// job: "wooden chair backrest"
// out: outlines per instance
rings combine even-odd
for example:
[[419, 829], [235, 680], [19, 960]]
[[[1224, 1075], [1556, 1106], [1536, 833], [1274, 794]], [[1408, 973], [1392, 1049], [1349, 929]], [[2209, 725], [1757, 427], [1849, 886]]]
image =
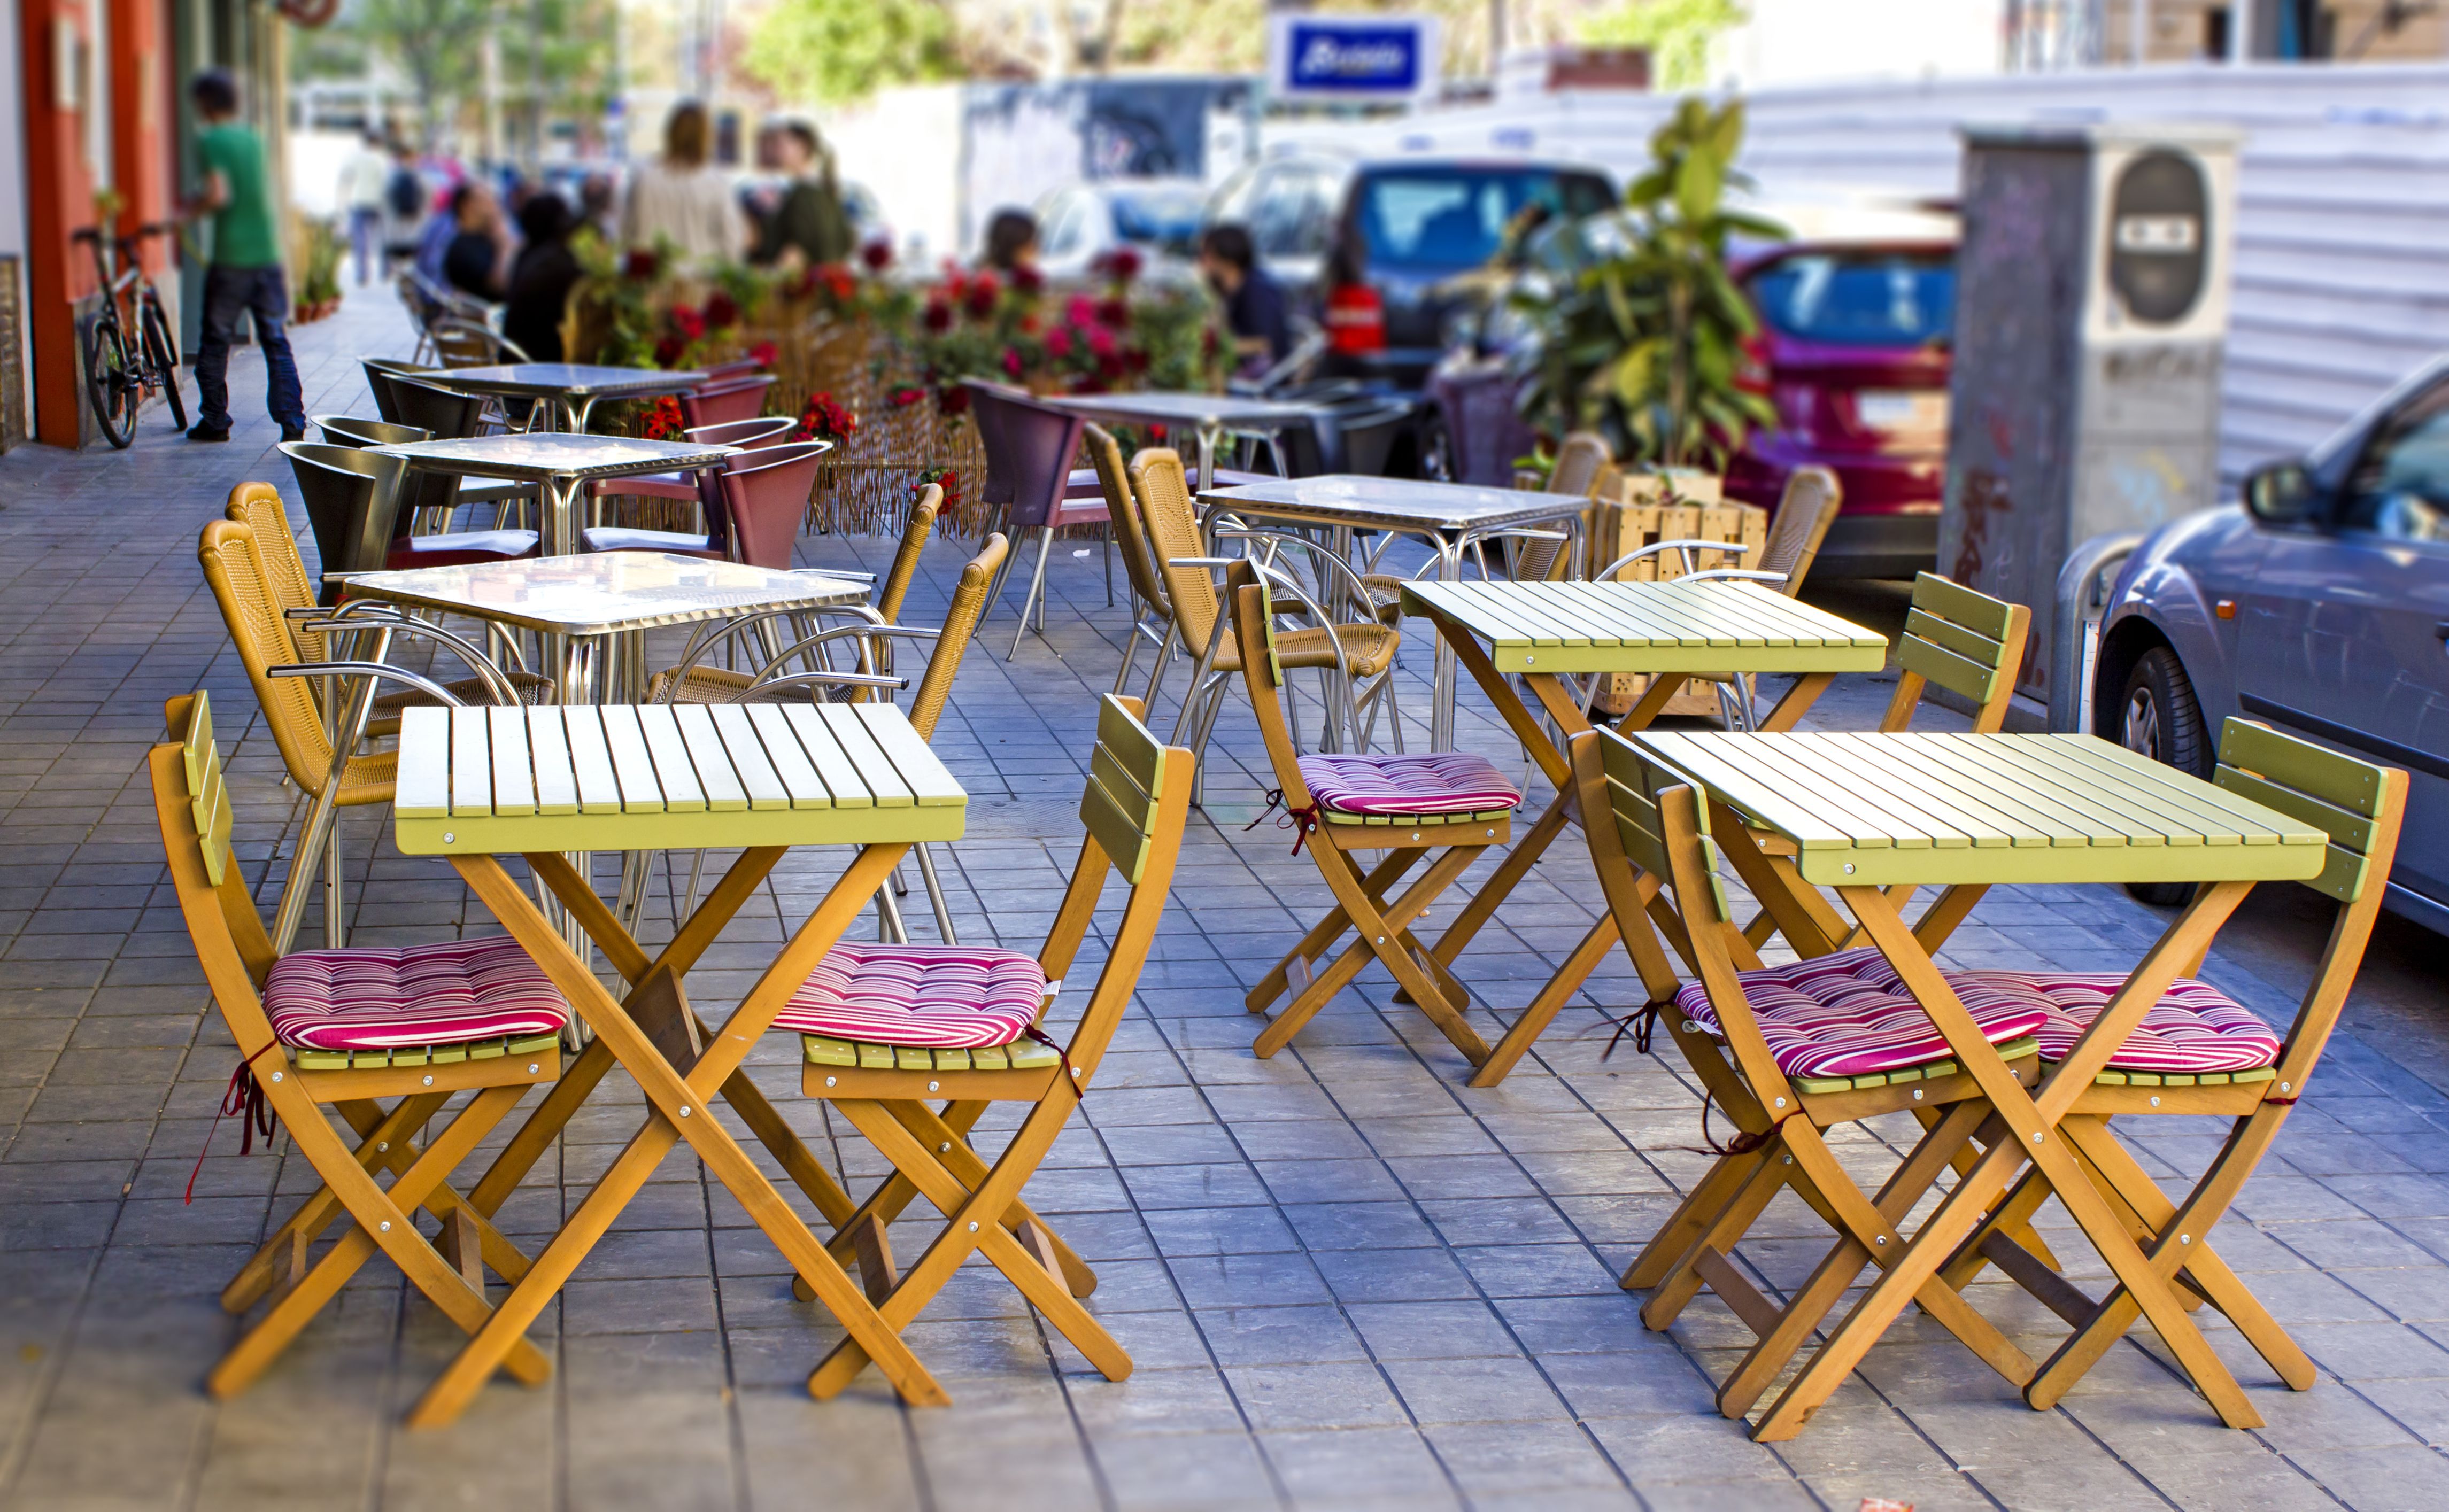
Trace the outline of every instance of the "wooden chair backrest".
[[210, 522], [201, 534], [200, 562], [292, 780], [306, 794], [319, 793], [329, 774], [332, 751], [306, 678], [269, 678], [268, 668], [304, 660], [275, 598], [251, 527], [226, 520]]
[[1171, 566], [1177, 559], [1205, 557], [1206, 549], [1180, 453], [1170, 448], [1143, 448], [1129, 460], [1128, 478], [1167, 593], [1167, 603], [1179, 628], [1184, 647], [1194, 656], [1205, 653], [1217, 625], [1219, 600], [1207, 568]]
[[1603, 473], [1614, 462], [1611, 450], [1605, 438], [1591, 431], [1573, 431], [1566, 436], [1550, 475], [1547, 489], [1550, 493], [1590, 496], [1597, 487]]
[[1600, 782], [1615, 823], [1587, 828], [1593, 858], [1611, 907], [1627, 929], [1640, 927], [1643, 914], [1629, 888], [1628, 861], [1664, 880], [1683, 927], [1675, 943], [1705, 988], [1735, 1061], [1764, 1107], [1792, 1111], [1800, 1104], [1769, 1050], [1737, 972], [1758, 966], [1735, 922], [1719, 871], [1719, 852], [1707, 831], [1707, 806], [1690, 778], [1651, 759], [1613, 732], [1602, 729], [1575, 737], [1572, 743], [1586, 806], [1596, 796]]
[[2379, 766], [2242, 718], [2230, 718], [2224, 728], [2213, 781], [2219, 788], [2324, 830], [2330, 836], [2326, 868], [2304, 885], [2343, 904], [2321, 962], [2287, 1034], [2277, 1079], [2299, 1096], [2337, 1021], [2377, 920], [2400, 836], [2410, 776], [2404, 770]]
[[1905, 632], [1899, 644], [1899, 681], [1879, 729], [1890, 733], [1907, 728], [1926, 684], [1942, 687], [1977, 704], [1973, 730], [1989, 734], [2002, 729], [2029, 635], [2030, 608], [1984, 595], [1931, 572], [1917, 575]]
[[1143, 707], [1137, 699], [1109, 695], [1100, 699], [1098, 734], [1080, 813], [1087, 831], [1082, 850], [1039, 963], [1050, 982], [1059, 981], [1069, 970], [1096, 913], [1109, 865], [1121, 873], [1131, 888], [1104, 967], [1065, 1054], [1083, 1079], [1089, 1078], [1112, 1038], [1145, 966], [1175, 874], [1189, 802], [1195, 756], [1186, 749], [1166, 746], [1142, 723]]
[[1285, 808], [1296, 811], [1313, 808], [1314, 801], [1300, 770], [1299, 753], [1280, 700], [1283, 675], [1277, 649], [1271, 589], [1247, 559], [1235, 562], [1226, 571], [1224, 597], [1234, 612], [1228, 633], [1237, 639], [1244, 679]]
[[897, 624], [899, 613], [942, 506], [943, 493], [940, 485], [928, 484], [911, 509], [897, 553], [878, 592], [876, 608], [885, 622]]
[[234, 817], [206, 694], [202, 691], [169, 699], [164, 711], [171, 740], [151, 750], [149, 767], [165, 855], [189, 932], [218, 1005], [242, 1054], [258, 1054], [275, 1038], [257, 991], [277, 959], [230, 846]]
[[1118, 442], [1110, 432], [1092, 423], [1083, 429], [1083, 447], [1097, 473], [1108, 503], [1112, 530], [1120, 545], [1127, 575], [1134, 592], [1159, 615], [1171, 615], [1167, 590]]
[[1749, 565], [1757, 570], [1784, 573], [1787, 578], [1781, 590], [1788, 597], [1796, 597], [1842, 506], [1842, 487], [1833, 471], [1822, 466], [1797, 468], [1787, 480], [1759, 561]]
[[909, 719], [922, 739], [929, 738], [948, 702], [957, 670], [985, 605], [988, 590], [1008, 551], [1008, 540], [999, 533], [990, 535], [979, 551], [962, 570], [928, 666], [911, 701]]
[[[225, 518], [250, 527], [275, 603], [284, 611], [294, 607], [314, 607], [319, 603], [313, 580], [304, 565], [280, 494], [271, 484], [253, 482], [235, 486], [225, 506]], [[301, 630], [291, 625], [291, 636], [302, 660], [320, 660], [326, 658], [323, 632]]]

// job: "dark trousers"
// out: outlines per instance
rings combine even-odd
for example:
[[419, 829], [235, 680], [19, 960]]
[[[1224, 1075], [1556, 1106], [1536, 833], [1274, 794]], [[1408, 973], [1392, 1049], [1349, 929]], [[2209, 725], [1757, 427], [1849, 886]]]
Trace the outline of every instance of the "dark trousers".
[[267, 409], [275, 422], [288, 428], [304, 427], [301, 383], [285, 330], [288, 305], [282, 270], [277, 265], [259, 268], [236, 268], [214, 265], [206, 274], [202, 322], [202, 334], [197, 355], [200, 427], [208, 431], [226, 431], [231, 425], [226, 376], [230, 350], [238, 336], [241, 314], [252, 316], [256, 343], [263, 354], [267, 371]]
[[350, 223], [357, 284], [361, 287], [367, 285], [374, 272], [380, 271], [383, 258], [383, 212], [379, 207], [359, 207], [351, 209]]

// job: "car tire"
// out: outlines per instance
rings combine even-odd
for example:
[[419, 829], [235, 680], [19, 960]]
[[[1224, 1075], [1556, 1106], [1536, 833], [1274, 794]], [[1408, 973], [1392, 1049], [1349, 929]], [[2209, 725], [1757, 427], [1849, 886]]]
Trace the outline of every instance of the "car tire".
[[[2214, 755], [2201, 708], [2180, 660], [2171, 648], [2156, 645], [2143, 654], [2129, 674], [2112, 737], [2129, 749], [2199, 777], [2208, 777]], [[2183, 905], [2195, 891], [2192, 883], [2129, 883], [2127, 890], [2140, 902], [2160, 907]]]

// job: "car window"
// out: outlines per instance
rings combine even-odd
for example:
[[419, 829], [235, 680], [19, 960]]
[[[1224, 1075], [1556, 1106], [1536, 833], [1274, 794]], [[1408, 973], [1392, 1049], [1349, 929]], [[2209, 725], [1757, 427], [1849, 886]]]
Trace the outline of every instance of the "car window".
[[2449, 543], [2449, 383], [2432, 389], [2395, 413], [2374, 435], [2348, 480], [2339, 523], [2343, 526], [2401, 539]]
[[1040, 241], [1040, 254], [1054, 259], [1081, 251], [1089, 229], [1089, 220], [1082, 195], [1072, 192], [1063, 192], [1046, 209]]
[[1186, 242], [1196, 238], [1203, 203], [1196, 187], [1167, 185], [1110, 191], [1111, 217], [1117, 236], [1123, 240], [1140, 243]]
[[1606, 209], [1611, 198], [1604, 182], [1584, 174], [1561, 175], [1549, 170], [1438, 166], [1372, 173], [1361, 185], [1355, 215], [1371, 262], [1379, 266], [1459, 269], [1484, 264], [1497, 250], [1508, 227], [1524, 209], [1535, 205], [1566, 219]]
[[1312, 169], [1282, 169], [1263, 179], [1249, 211], [1249, 227], [1260, 257], [1300, 257], [1323, 255], [1333, 224], [1327, 177]]
[[1919, 345], [1950, 338], [1955, 303], [1955, 270], [1951, 254], [1862, 252], [1797, 254], [1780, 259], [1750, 278], [1748, 288], [1764, 321], [1778, 333], [1800, 339], [1841, 345]]

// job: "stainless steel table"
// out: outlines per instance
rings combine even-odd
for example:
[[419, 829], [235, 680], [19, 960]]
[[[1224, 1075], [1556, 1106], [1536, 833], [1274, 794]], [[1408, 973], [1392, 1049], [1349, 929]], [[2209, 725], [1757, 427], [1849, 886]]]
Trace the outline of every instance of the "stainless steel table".
[[706, 382], [705, 373], [565, 363], [516, 363], [446, 370], [417, 375], [419, 381], [468, 393], [536, 400], [550, 405], [559, 431], [585, 432], [593, 404], [603, 398], [634, 398], [682, 393]]
[[[1589, 502], [1580, 495], [1547, 493], [1424, 481], [1328, 473], [1305, 478], [1270, 480], [1221, 488], [1202, 488], [1199, 496], [1205, 507], [1203, 528], [1223, 513], [1340, 530], [1372, 529], [1419, 538], [1436, 551], [1438, 581], [1459, 580], [1465, 545], [1474, 537], [1503, 529], [1577, 524]], [[1451, 750], [1455, 736], [1456, 660], [1452, 647], [1441, 638], [1435, 650], [1432, 750]]]
[[1314, 404], [1191, 392], [1147, 391], [1051, 397], [1041, 401], [1102, 423], [1194, 428], [1198, 443], [1197, 487], [1203, 490], [1212, 486], [1217, 444], [1226, 431], [1275, 432], [1292, 425], [1309, 425], [1329, 411]]
[[541, 554], [549, 559], [581, 552], [579, 501], [583, 484], [592, 479], [715, 468], [739, 450], [733, 447], [560, 432], [530, 432], [385, 445], [372, 450], [406, 459], [413, 469], [538, 484], [544, 496], [540, 518]]

